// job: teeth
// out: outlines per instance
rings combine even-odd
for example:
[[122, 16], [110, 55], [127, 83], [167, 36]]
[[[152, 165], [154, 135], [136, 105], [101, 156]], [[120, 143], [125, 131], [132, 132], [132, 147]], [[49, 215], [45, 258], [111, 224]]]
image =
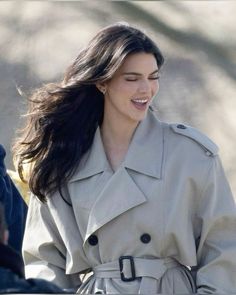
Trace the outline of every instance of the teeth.
[[134, 102], [143, 103], [145, 103], [149, 100], [147, 99], [133, 99]]

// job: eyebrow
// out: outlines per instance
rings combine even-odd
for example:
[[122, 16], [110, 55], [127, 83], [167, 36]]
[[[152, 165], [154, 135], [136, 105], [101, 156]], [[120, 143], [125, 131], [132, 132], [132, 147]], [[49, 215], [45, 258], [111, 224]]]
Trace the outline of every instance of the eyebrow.
[[[125, 72], [121, 75], [133, 75], [142, 76], [142, 74], [141, 73], [133, 72]], [[160, 72], [159, 71], [158, 69], [156, 70], [149, 74], [150, 75], [152, 75]]]

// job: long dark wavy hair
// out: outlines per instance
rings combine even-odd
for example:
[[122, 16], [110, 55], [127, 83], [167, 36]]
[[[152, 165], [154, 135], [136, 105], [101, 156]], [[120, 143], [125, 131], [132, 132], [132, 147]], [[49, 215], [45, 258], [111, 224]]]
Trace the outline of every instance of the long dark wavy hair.
[[15, 162], [20, 176], [24, 182], [24, 165], [30, 163], [33, 167], [28, 180], [30, 189], [43, 203], [49, 195], [57, 190], [61, 193], [62, 187], [75, 171], [84, 153], [91, 147], [96, 129], [102, 124], [104, 108], [104, 97], [94, 84], [110, 80], [129, 54], [142, 52], [154, 54], [159, 70], [164, 61], [163, 56], [156, 44], [144, 33], [140, 30], [125, 23], [117, 23], [101, 29], [88, 44], [86, 48], [82, 49], [73, 63], [67, 69], [61, 82], [48, 84], [36, 90], [29, 99], [29, 108], [26, 115], [27, 119], [25, 127], [20, 131], [21, 137], [17, 139], [13, 148]]

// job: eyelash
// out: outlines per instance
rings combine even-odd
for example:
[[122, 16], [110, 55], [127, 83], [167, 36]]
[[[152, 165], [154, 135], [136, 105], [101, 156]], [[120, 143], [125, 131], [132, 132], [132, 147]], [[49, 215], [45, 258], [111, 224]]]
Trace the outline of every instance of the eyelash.
[[[161, 77], [158, 76], [158, 77], [149, 78], [149, 80], [157, 80]], [[126, 79], [126, 81], [130, 81], [131, 82], [139, 80], [137, 79]]]

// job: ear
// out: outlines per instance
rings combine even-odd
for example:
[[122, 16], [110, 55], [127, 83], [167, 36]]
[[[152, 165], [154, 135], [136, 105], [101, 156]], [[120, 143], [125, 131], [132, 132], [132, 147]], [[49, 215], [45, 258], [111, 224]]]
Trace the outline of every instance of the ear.
[[107, 87], [105, 82], [99, 82], [95, 84], [98, 90], [104, 94], [105, 96], [106, 91], [106, 87]]

